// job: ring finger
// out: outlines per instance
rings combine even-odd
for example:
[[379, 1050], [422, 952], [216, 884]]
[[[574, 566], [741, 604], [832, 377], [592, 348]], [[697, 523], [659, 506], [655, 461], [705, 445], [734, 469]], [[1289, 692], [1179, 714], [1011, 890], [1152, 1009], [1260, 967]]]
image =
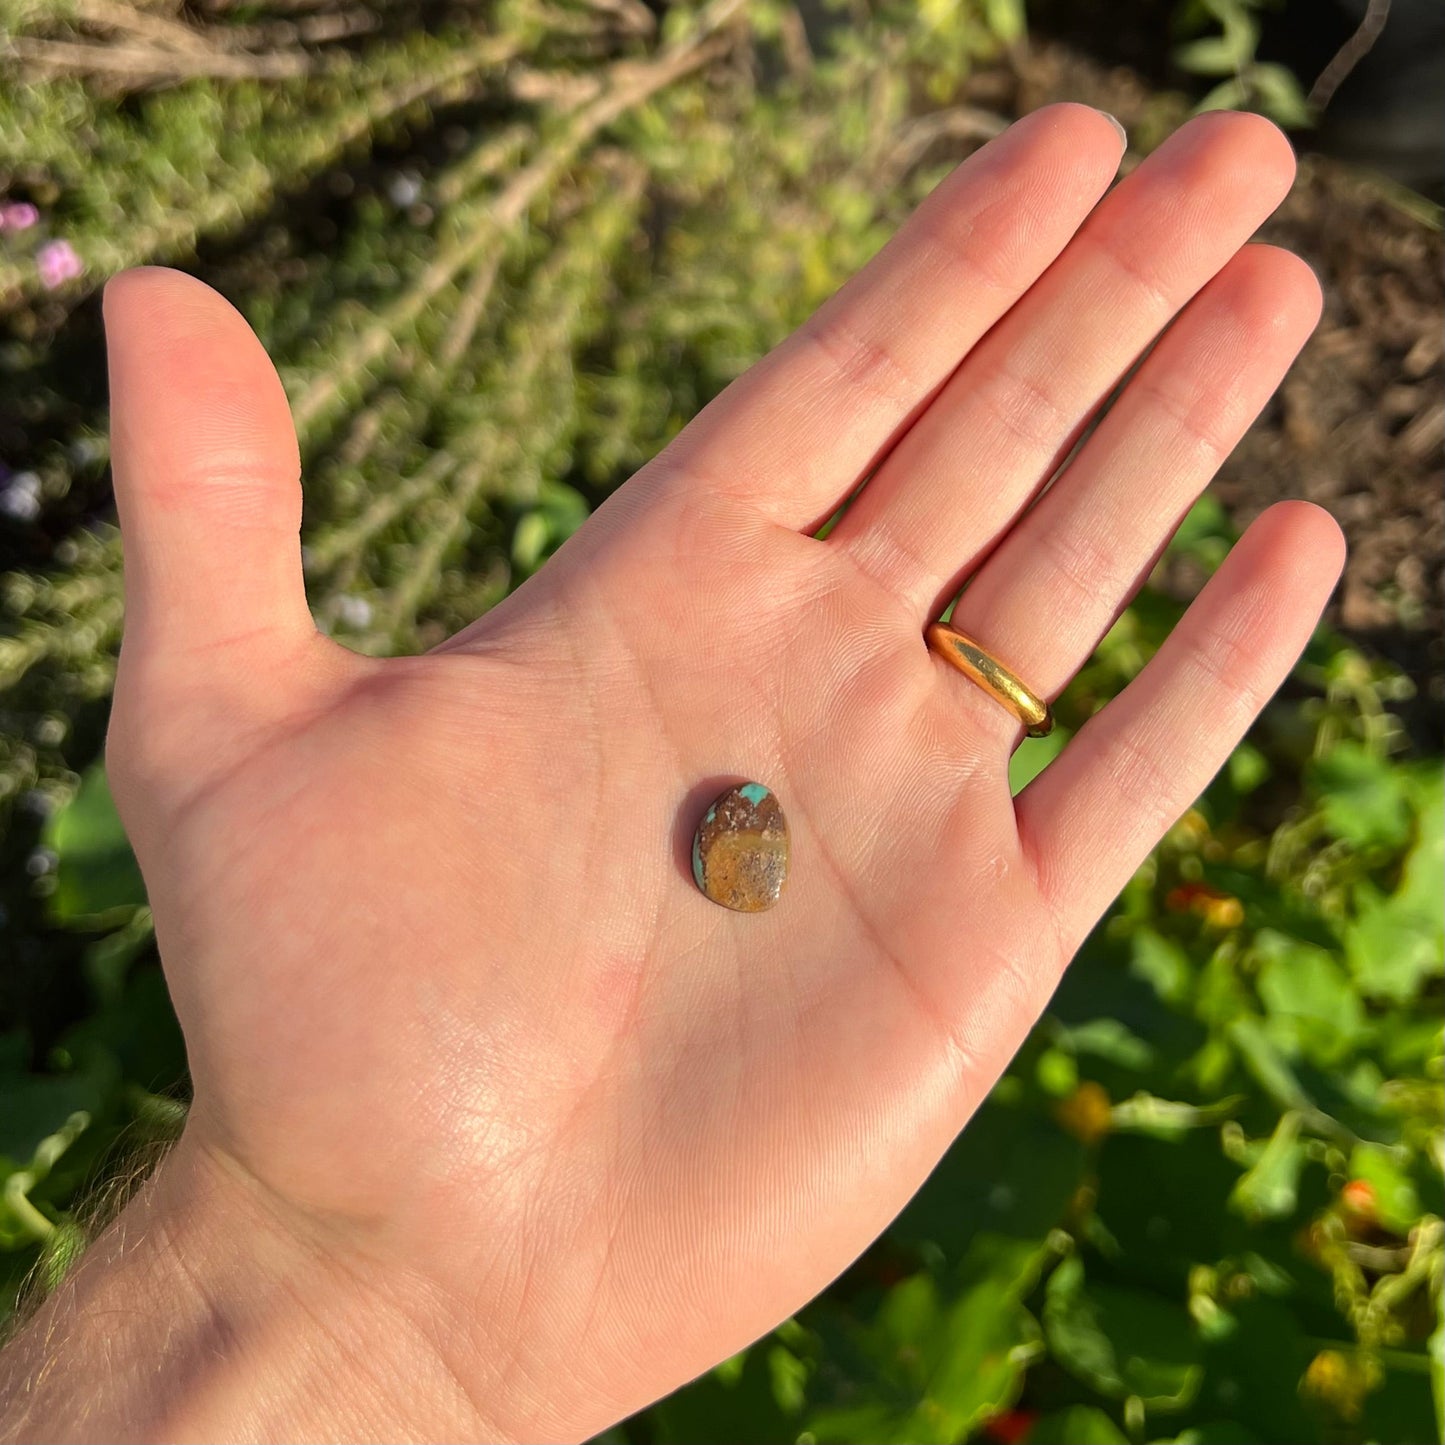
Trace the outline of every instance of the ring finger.
[[[1023, 670], [1029, 684], [1045, 696], [1055, 696], [1087, 657], [1141, 583], [1186, 511], [1271, 395], [1319, 317], [1320, 293], [1315, 276], [1299, 258], [1271, 246], [1246, 247], [1197, 298], [1153, 350], [1070, 466], [988, 558], [959, 599], [952, 618], [958, 627]], [[1005, 735], [1017, 734], [1016, 720], [977, 688], [964, 685], [963, 700], [986, 725]]]

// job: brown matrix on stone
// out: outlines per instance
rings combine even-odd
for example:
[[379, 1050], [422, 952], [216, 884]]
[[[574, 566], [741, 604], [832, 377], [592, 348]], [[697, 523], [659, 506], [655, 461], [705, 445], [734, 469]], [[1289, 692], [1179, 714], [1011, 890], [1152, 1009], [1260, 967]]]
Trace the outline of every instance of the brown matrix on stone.
[[696, 882], [706, 896], [725, 907], [744, 912], [762, 911], [775, 906], [786, 882], [790, 858], [790, 841], [786, 820], [776, 797], [760, 783], [746, 783], [730, 789], [710, 806], [698, 828], [693, 847], [693, 869]]

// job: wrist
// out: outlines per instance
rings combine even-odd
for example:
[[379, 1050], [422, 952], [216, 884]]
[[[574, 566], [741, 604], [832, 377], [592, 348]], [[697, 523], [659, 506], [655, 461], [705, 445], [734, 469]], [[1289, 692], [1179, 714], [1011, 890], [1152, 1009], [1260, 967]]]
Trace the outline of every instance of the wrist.
[[480, 1415], [428, 1336], [425, 1313], [397, 1299], [395, 1280], [328, 1249], [316, 1233], [300, 1226], [244, 1172], [188, 1135], [6, 1350], [0, 1380], [0, 1438], [296, 1439], [503, 1438]]

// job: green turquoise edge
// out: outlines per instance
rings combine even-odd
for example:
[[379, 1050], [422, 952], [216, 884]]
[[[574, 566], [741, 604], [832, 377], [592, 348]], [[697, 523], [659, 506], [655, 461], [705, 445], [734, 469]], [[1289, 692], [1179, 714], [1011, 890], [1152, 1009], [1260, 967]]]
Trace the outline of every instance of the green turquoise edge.
[[[716, 818], [717, 806], [715, 802], [707, 811], [693, 838], [691, 857], [693, 877], [698, 888], [705, 893], [704, 866], [701, 851], [701, 828]], [[750, 782], [739, 786], [736, 790], [750, 805], [756, 808], [771, 791], [766, 786], [755, 782]]]

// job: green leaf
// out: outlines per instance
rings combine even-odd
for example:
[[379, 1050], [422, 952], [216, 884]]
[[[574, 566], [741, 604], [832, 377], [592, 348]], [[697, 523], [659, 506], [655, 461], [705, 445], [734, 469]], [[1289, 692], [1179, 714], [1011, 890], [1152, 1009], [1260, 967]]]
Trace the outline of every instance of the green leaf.
[[539, 510], [533, 510], [522, 516], [517, 523], [512, 540], [512, 559], [517, 567], [529, 571], [537, 565], [551, 538], [551, 530], [547, 516]]
[[1136, 1396], [1153, 1409], [1183, 1408], [1195, 1396], [1201, 1376], [1201, 1346], [1190, 1325], [1183, 1299], [1176, 1304], [1140, 1290], [1086, 1282], [1083, 1261], [1075, 1255], [1065, 1260], [1052, 1274], [1045, 1289], [1044, 1326], [1053, 1357], [1075, 1376], [1107, 1396], [1120, 1399]]
[[1225, 1032], [1249, 1071], [1275, 1102], [1287, 1108], [1300, 1109], [1312, 1107], [1313, 1102], [1259, 1019], [1250, 1015], [1231, 1021]]
[[1111, 1129], [1115, 1132], [1136, 1132], [1164, 1139], [1174, 1139], [1189, 1130], [1212, 1126], [1236, 1114], [1244, 1100], [1238, 1095], [1222, 1098], [1203, 1105], [1165, 1099], [1142, 1090], [1114, 1106], [1111, 1115]]
[[1240, 744], [1231, 755], [1227, 767], [1228, 778], [1236, 794], [1243, 796], [1253, 792], [1268, 779], [1272, 771], [1270, 762], [1262, 751], [1246, 741]]
[[1349, 1163], [1350, 1177], [1368, 1182], [1375, 1190], [1375, 1208], [1381, 1223], [1401, 1236], [1407, 1235], [1418, 1222], [1422, 1213], [1421, 1201], [1414, 1184], [1403, 1166], [1403, 1153], [1370, 1144], [1361, 1144], [1352, 1150]]
[[1207, 93], [1196, 105], [1196, 111], [1201, 113], [1221, 109], [1239, 109], [1243, 107], [1247, 97], [1245, 86], [1239, 78], [1234, 77], [1227, 80]]
[[1047, 1048], [1039, 1056], [1035, 1069], [1036, 1082], [1044, 1092], [1056, 1098], [1062, 1098], [1072, 1093], [1077, 1087], [1079, 1080], [1077, 1064], [1074, 1054], [1058, 1048]]
[[185, 1078], [186, 1060], [184, 1044], [160, 967], [150, 963], [133, 971], [126, 980], [120, 999], [80, 1020], [63, 1037], [64, 1053], [92, 1073], [102, 1071], [108, 1080], [119, 1074], [149, 1090], [171, 1090]]
[[1085, 1153], [1083, 1145], [1035, 1111], [988, 1100], [890, 1229], [890, 1238], [901, 1244], [934, 1246], [957, 1263], [971, 1251], [981, 1233], [1024, 1241], [1032, 1248], [1059, 1223], [1083, 1176]]
[[1213, 493], [1206, 492], [1193, 504], [1176, 530], [1169, 544], [1169, 551], [1174, 554], [1191, 557], [1212, 572], [1227, 554], [1238, 534], [1221, 502]]
[[1229, 75], [1234, 73], [1242, 62], [1234, 47], [1224, 36], [1211, 36], [1177, 46], [1172, 55], [1175, 64], [1184, 70], [1194, 74], [1207, 75]]
[[1228, 1197], [1239, 1177], [1239, 1169], [1222, 1153], [1216, 1132], [1202, 1129], [1168, 1138], [1146, 1133], [1112, 1133], [1098, 1157], [1097, 1218], [1124, 1247], [1120, 1257], [1111, 1261], [1112, 1274], [1160, 1290], [1176, 1290], [1187, 1299], [1189, 1273], [1199, 1261], [1217, 1259], [1229, 1250], [1229, 1232], [1243, 1228], [1227, 1208]]
[[1056, 725], [1052, 732], [1041, 738], [1024, 738], [1010, 759], [1008, 774], [1011, 793], [1016, 796], [1045, 769], [1061, 752], [1071, 734], [1067, 728]]
[[1296, 1208], [1299, 1176], [1306, 1157], [1300, 1138], [1300, 1115], [1291, 1110], [1283, 1115], [1270, 1138], [1251, 1167], [1241, 1176], [1232, 1193], [1230, 1203], [1236, 1211], [1253, 1220], [1290, 1217]]
[[117, 917], [145, 904], [146, 896], [140, 872], [112, 799], [103, 767], [99, 762], [88, 769], [75, 796], [48, 820], [44, 839], [58, 856], [56, 889], [50, 900], [51, 912], [60, 921], [72, 926], [97, 927], [125, 919]]
[[1024, 0], [983, 0], [983, 14], [985, 23], [996, 38], [1005, 45], [1011, 45], [1022, 39], [1026, 31], [1026, 18]]
[[937, 1430], [942, 1439], [961, 1439], [1017, 1398], [1027, 1365], [1038, 1355], [1039, 1330], [1034, 1320], [1018, 1302], [1014, 1289], [1006, 1280], [986, 1281], [963, 1294], [949, 1311], [936, 1338], [937, 1362], [927, 1386], [927, 1398], [903, 1433], [903, 1441], [916, 1441], [925, 1429]]
[[1356, 847], [1402, 848], [1411, 834], [1411, 818], [1404, 771], [1353, 739], [1343, 739], [1307, 769], [1307, 780], [1319, 799], [1323, 823], [1333, 836]]
[[[1256, 1441], [1266, 1445], [1320, 1440], [1318, 1423], [1305, 1412], [1296, 1386], [1315, 1350], [1300, 1328], [1299, 1303], [1253, 1294], [1229, 1305], [1236, 1326], [1205, 1345], [1205, 1378], [1194, 1407], [1198, 1418], [1206, 1422], [1195, 1438], [1210, 1445], [1247, 1445]], [[1235, 1422], [1242, 1415], [1247, 1427]]]
[[[1028, 1365], [1041, 1351], [1038, 1325], [1020, 1303], [1050, 1251], [1045, 1242], [986, 1236], [977, 1239], [963, 1271], [964, 1287], [951, 1293], [928, 1272], [919, 1272], [890, 1289], [871, 1325], [861, 1326], [847, 1315], [842, 1322], [866, 1367], [871, 1365], [874, 1379], [854, 1373], [853, 1391], [882, 1398], [879, 1404], [850, 1403], [820, 1408], [807, 1416], [807, 1430], [818, 1442], [867, 1440], [881, 1444], [960, 1439], [1016, 1400]], [[715, 1432], [712, 1440], [732, 1438]]]
[[1266, 928], [1255, 937], [1254, 952], [1261, 960], [1256, 989], [1266, 1009], [1270, 1034], [1288, 1050], [1300, 1049], [1317, 1064], [1335, 1063], [1367, 1031], [1363, 1008], [1346, 972], [1327, 951]]
[[1394, 898], [1383, 897], [1367, 885], [1361, 885], [1354, 894], [1358, 915], [1345, 927], [1344, 946], [1346, 962], [1361, 991], [1368, 997], [1401, 1003], [1410, 1001], [1429, 980], [1445, 973], [1445, 937], [1438, 919]]
[[551, 524], [552, 535], [559, 540], [569, 537], [589, 518], [590, 509], [585, 498], [574, 488], [552, 479], [541, 481], [538, 490], [539, 505]]
[[1387, 896], [1366, 882], [1356, 887], [1354, 898], [1356, 914], [1347, 927], [1344, 939], [1347, 962], [1362, 991], [1370, 997], [1404, 1003], [1413, 998], [1427, 981], [1445, 975], [1445, 891], [1440, 884], [1445, 872], [1445, 770], [1435, 765], [1425, 772], [1414, 792], [1415, 834], [1395, 891]]
[[1372, 1441], [1439, 1441], [1445, 1438], [1430, 1375], [1431, 1364], [1418, 1356], [1395, 1350], [1380, 1352], [1380, 1361], [1384, 1366], [1383, 1377], [1365, 1398], [1362, 1437]]
[[1284, 65], [1256, 62], [1248, 70], [1248, 81], [1256, 93], [1261, 109], [1281, 126], [1302, 127], [1312, 124], [1316, 117], [1296, 76]]
[[1175, 940], [1167, 938], [1148, 926], [1136, 929], [1131, 941], [1131, 971], [1149, 983], [1161, 999], [1173, 1003], [1182, 1003], [1191, 992], [1194, 972], [1186, 952]]
[[1028, 1445], [1128, 1445], [1128, 1438], [1109, 1416], [1096, 1407], [1077, 1405], [1063, 1410], [1041, 1416], [1034, 1424], [1027, 1436]]
[[1416, 828], [1414, 840], [1404, 868], [1400, 885], [1395, 897], [1436, 918], [1445, 928], [1445, 896], [1442, 892], [1441, 881], [1445, 871], [1445, 764], [1434, 762], [1414, 773], [1410, 791], [1415, 814]]
[[1063, 1033], [1076, 1053], [1097, 1056], [1128, 1070], [1143, 1071], [1151, 1067], [1155, 1060], [1155, 1050], [1122, 1022], [1113, 1018], [1098, 1018], [1079, 1024], [1063, 1026]]

